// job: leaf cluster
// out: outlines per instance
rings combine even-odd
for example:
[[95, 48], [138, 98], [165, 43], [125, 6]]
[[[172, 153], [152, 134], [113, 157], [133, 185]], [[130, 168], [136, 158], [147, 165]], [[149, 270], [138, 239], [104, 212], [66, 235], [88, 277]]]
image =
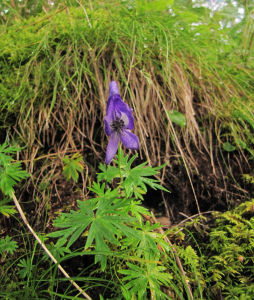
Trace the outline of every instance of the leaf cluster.
[[9, 238], [8, 234], [5, 238], [1, 238], [0, 241], [0, 253], [3, 257], [4, 254], [9, 254], [7, 253], [13, 254], [18, 247], [17, 242], [12, 240], [10, 236]]
[[124, 191], [126, 197], [134, 197], [143, 200], [143, 194], [146, 194], [148, 186], [155, 190], [159, 189], [164, 191], [169, 192], [166, 188], [159, 184], [159, 180], [149, 177], [157, 175], [160, 169], [166, 166], [166, 163], [158, 167], [153, 167], [147, 166], [147, 162], [143, 163], [133, 168], [132, 169], [132, 165], [137, 156], [135, 155], [129, 159], [129, 155], [124, 156], [122, 149], [119, 149], [118, 158], [119, 159], [115, 160], [116, 166], [107, 166], [103, 164], [100, 164], [99, 168], [102, 172], [98, 174], [98, 180], [100, 181], [104, 180], [110, 184], [114, 178], [120, 178], [121, 182], [121, 187]]
[[67, 156], [66, 155], [63, 159], [64, 166], [63, 167], [63, 172], [67, 179], [73, 179], [74, 182], [77, 182], [79, 177], [79, 173], [83, 171], [84, 167], [83, 164], [83, 160], [82, 156], [78, 153], [76, 153], [70, 158]]
[[12, 192], [14, 192], [13, 186], [18, 182], [23, 179], [25, 179], [30, 176], [29, 175], [26, 171], [22, 170], [21, 162], [17, 161], [18, 162], [13, 162], [13, 158], [10, 156], [18, 152], [21, 149], [14, 146], [8, 146], [5, 142], [5, 144], [0, 145], [0, 190], [6, 195], [10, 196]]
[[[157, 231], [161, 224], [153, 224], [149, 221], [144, 222], [143, 217], [151, 214], [140, 204], [148, 185], [154, 189], [167, 190], [160, 185], [158, 180], [150, 177], [158, 174], [158, 170], [162, 167], [153, 168], [143, 164], [131, 168], [136, 156], [129, 158], [129, 154], [125, 156], [120, 149], [114, 166], [100, 165], [100, 172], [97, 177], [97, 182], [93, 182], [90, 190], [93, 195], [90, 199], [78, 200], [78, 210], [67, 213], [63, 213], [54, 221], [54, 225], [58, 230], [49, 234], [50, 237], [57, 238], [56, 247], [63, 247], [70, 250], [78, 239], [84, 240], [83, 250], [95, 255], [95, 263], [99, 263], [101, 270], [105, 271], [108, 266], [108, 260], [115, 260], [117, 265], [117, 277], [120, 281], [125, 299], [130, 299], [135, 295], [140, 299], [147, 299], [148, 291], [157, 299], [168, 299], [167, 295], [161, 291], [161, 286], [169, 286], [173, 277], [162, 264], [162, 260], [166, 259], [166, 253], [170, 253], [170, 247], [164, 240], [163, 235]], [[116, 183], [116, 187], [110, 187], [112, 182]]]

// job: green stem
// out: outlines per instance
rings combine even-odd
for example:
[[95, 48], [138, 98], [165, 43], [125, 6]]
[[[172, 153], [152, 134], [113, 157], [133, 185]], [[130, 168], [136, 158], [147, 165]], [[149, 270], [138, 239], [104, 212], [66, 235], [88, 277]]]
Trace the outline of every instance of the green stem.
[[121, 147], [119, 144], [118, 149], [118, 165], [119, 171], [120, 181], [119, 186], [121, 189], [122, 182], [123, 184], [123, 179], [122, 175], [121, 166], [120, 159], [119, 159], [121, 152]]

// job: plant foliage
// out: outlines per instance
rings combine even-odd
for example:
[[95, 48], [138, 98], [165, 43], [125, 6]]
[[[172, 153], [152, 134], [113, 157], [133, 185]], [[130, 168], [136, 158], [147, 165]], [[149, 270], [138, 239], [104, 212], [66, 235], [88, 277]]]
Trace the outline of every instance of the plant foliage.
[[11, 196], [11, 193], [14, 192], [13, 186], [18, 182], [23, 179], [25, 179], [30, 176], [29, 175], [26, 171], [22, 170], [21, 162], [13, 162], [13, 158], [9, 155], [12, 155], [21, 149], [14, 146], [9, 146], [9, 148], [7, 144], [3, 144], [1, 145], [0, 146], [0, 188], [2, 192], [6, 195]]
[[[206, 296], [213, 300], [219, 292], [228, 300], [233, 299], [239, 299], [240, 295], [244, 299], [249, 299], [253, 293], [253, 286], [254, 278], [253, 274], [254, 252], [254, 199], [243, 203], [231, 211], [223, 213], [214, 213], [214, 222], [210, 226], [204, 237], [204, 233], [201, 229], [204, 225], [205, 219], [192, 221], [187, 224], [187, 228], [191, 228], [192, 235], [188, 230], [185, 237], [193, 239], [193, 233], [198, 242], [198, 251], [195, 251], [188, 245], [184, 251], [181, 246], [178, 248], [179, 254], [184, 261], [191, 267], [190, 272], [196, 283], [199, 282], [201, 289], [209, 291]], [[202, 248], [202, 254], [200, 251]]]
[[63, 160], [64, 165], [63, 170], [63, 172], [67, 179], [73, 179], [74, 183], [78, 181], [79, 173], [83, 171], [83, 169], [84, 169], [82, 156], [78, 153], [76, 153], [70, 158], [67, 156], [64, 157]]
[[[164, 252], [169, 250], [169, 246], [164, 240], [162, 235], [156, 231], [160, 226], [160, 224], [152, 224], [148, 221], [144, 223], [143, 219], [143, 215], [149, 215], [148, 211], [140, 205], [140, 201], [147, 190], [146, 184], [155, 189], [167, 190], [160, 185], [157, 180], [149, 177], [157, 174], [161, 167], [153, 168], [142, 164], [132, 168], [132, 164], [137, 156], [133, 156], [130, 160], [129, 155], [124, 156], [123, 152], [119, 149], [118, 157], [115, 161], [115, 166], [99, 165], [102, 172], [97, 175], [97, 182], [94, 182], [90, 190], [95, 196], [95, 197], [78, 202], [78, 210], [67, 213], [63, 213], [54, 221], [54, 225], [58, 230], [49, 234], [50, 237], [58, 238], [56, 245], [66, 245], [66, 248], [70, 248], [81, 236], [85, 236], [84, 250], [95, 254], [95, 263], [100, 263], [101, 270], [106, 271], [108, 257], [118, 256], [122, 262], [126, 261], [126, 267], [118, 270], [118, 276], [124, 275], [122, 291], [126, 294], [137, 295], [139, 299], [144, 299], [149, 291], [159, 299], [167, 298], [165, 294], [160, 290], [161, 285], [169, 285], [172, 275], [167, 272], [166, 268], [162, 266], [160, 261], [162, 254], [159, 249]], [[114, 182], [118, 185], [115, 188], [107, 187]], [[130, 257], [134, 263], [129, 261]]]
[[18, 247], [17, 242], [12, 240], [10, 236], [7, 235], [5, 238], [1, 238], [0, 241], [0, 253], [2, 256], [8, 254], [8, 253], [13, 254]]
[[13, 205], [8, 205], [6, 204], [10, 202], [10, 199], [4, 199], [0, 201], [0, 214], [2, 214], [8, 217], [11, 215], [15, 214], [16, 212], [16, 211]]

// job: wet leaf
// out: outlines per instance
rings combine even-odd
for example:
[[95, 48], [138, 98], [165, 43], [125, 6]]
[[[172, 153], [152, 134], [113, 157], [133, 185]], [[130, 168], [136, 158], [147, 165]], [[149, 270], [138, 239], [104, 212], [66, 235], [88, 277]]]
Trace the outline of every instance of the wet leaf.
[[223, 145], [223, 149], [228, 152], [232, 152], [237, 148], [228, 142], [225, 142]]
[[186, 126], [186, 120], [185, 116], [181, 113], [177, 111], [173, 110], [174, 111], [169, 111], [167, 112], [169, 117], [171, 120], [173, 122], [183, 128]]

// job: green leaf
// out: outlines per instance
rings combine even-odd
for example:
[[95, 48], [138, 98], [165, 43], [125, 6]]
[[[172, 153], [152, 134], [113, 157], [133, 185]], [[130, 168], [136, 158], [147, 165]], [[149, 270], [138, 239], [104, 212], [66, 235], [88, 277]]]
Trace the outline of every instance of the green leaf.
[[223, 143], [223, 149], [228, 152], [232, 152], [237, 148], [228, 142], [224, 142], [226, 143]]
[[149, 262], [143, 265], [135, 265], [131, 263], [127, 262], [126, 264], [129, 269], [119, 269], [119, 273], [126, 275], [122, 280], [127, 282], [124, 286], [124, 288], [130, 291], [132, 295], [138, 295], [138, 299], [147, 299], [147, 289], [151, 290], [156, 297], [156, 299], [168, 299], [168, 297], [161, 291], [160, 286], [163, 285], [168, 286], [172, 279], [172, 275], [165, 272], [167, 267], [162, 266], [158, 266], [157, 264]]
[[152, 261], [159, 260], [160, 254], [159, 248], [165, 250], [166, 252], [170, 250], [167, 243], [164, 242], [164, 236], [159, 233], [155, 230], [161, 227], [159, 223], [151, 225], [148, 221], [145, 224], [142, 222], [135, 228], [138, 235], [134, 237], [129, 238], [127, 237], [124, 241], [124, 246], [130, 248], [135, 249], [136, 256], [140, 258], [144, 258], [147, 262], [149, 260]]
[[136, 236], [137, 238], [137, 234], [131, 225], [136, 219], [125, 213], [126, 211], [125, 207], [129, 207], [129, 199], [118, 198], [118, 189], [112, 190], [108, 190], [103, 193], [105, 185], [94, 184], [92, 190], [100, 195], [98, 198], [94, 198], [84, 201], [78, 201], [79, 211], [70, 211], [70, 213], [62, 213], [54, 222], [54, 226], [61, 228], [60, 230], [51, 233], [47, 236], [58, 238], [58, 243], [62, 246], [67, 243], [67, 249], [82, 235], [85, 230], [89, 228], [85, 249], [94, 246], [96, 251], [101, 253], [95, 255], [95, 262], [100, 262], [102, 269], [105, 269], [107, 260], [107, 254], [111, 253], [109, 246], [109, 244], [120, 246], [119, 238], [123, 236], [131, 237]]
[[27, 277], [31, 276], [32, 268], [33, 270], [34, 265], [32, 265], [32, 262], [30, 258], [26, 258], [28, 259], [21, 259], [19, 264], [17, 265], [21, 268], [20, 269], [18, 272], [19, 276], [23, 279]]
[[5, 195], [7, 195], [11, 196], [11, 193], [14, 192], [13, 186], [18, 182], [23, 179], [24, 179], [30, 176], [29, 175], [26, 171], [22, 170], [21, 163], [22, 162], [13, 162], [12, 156], [8, 156], [15, 153], [20, 150], [20, 149], [13, 146], [8, 147], [7, 144], [2, 144], [4, 145], [0, 145], [0, 188]]
[[[85, 247], [86, 249], [90, 247], [95, 240], [95, 244], [99, 245], [99, 241], [95, 238], [106, 240], [115, 245], [119, 245], [117, 238], [123, 234], [129, 236], [130, 234], [135, 235], [134, 230], [128, 227], [125, 223], [132, 223], [135, 219], [127, 215], [123, 214], [123, 211], [118, 209], [127, 206], [129, 201], [125, 199], [117, 199], [113, 198], [106, 201], [100, 201], [95, 217], [92, 223], [90, 228], [88, 238]], [[100, 251], [101, 250], [96, 247], [96, 250]]]
[[130, 207], [128, 207], [129, 211], [126, 211], [126, 215], [130, 211], [132, 216], [133, 216], [141, 223], [143, 223], [143, 217], [144, 215], [149, 216], [151, 216], [151, 214], [148, 209], [141, 205], [141, 201], [140, 200], [136, 200], [132, 199], [134, 200], [130, 200]]
[[[58, 242], [55, 244], [51, 242], [50, 244], [47, 244], [47, 247], [48, 249], [56, 259], [58, 261], [60, 261], [61, 257], [63, 257], [67, 254], [70, 254], [71, 252], [71, 250], [69, 248], [65, 247], [59, 243]], [[48, 255], [49, 254], [45, 253], [43, 255], [43, 260], [48, 261]]]
[[166, 164], [158, 167], [154, 167], [147, 166], [147, 162], [141, 164], [133, 168], [131, 166], [137, 156], [135, 155], [129, 159], [129, 155], [124, 156], [122, 150], [120, 150], [117, 156], [118, 160], [114, 160], [118, 166], [109, 166], [107, 169], [104, 165], [100, 165], [100, 169], [102, 170], [102, 173], [98, 173], [98, 181], [106, 180], [107, 182], [111, 183], [114, 178], [120, 178], [120, 173], [119, 169], [121, 169], [121, 176], [124, 180], [121, 184], [121, 186], [124, 190], [127, 197], [132, 197], [133, 195], [137, 198], [143, 200], [143, 196], [147, 191], [147, 185], [155, 189], [159, 189], [164, 191], [169, 192], [166, 188], [159, 184], [159, 180], [152, 178], [148, 178], [151, 176], [157, 175], [160, 169], [166, 166]]
[[14, 252], [18, 247], [17, 243], [16, 241], [12, 241], [11, 237], [9, 237], [8, 234], [5, 238], [1, 238], [0, 241], [0, 254], [3, 255], [5, 251], [7, 253], [13, 254]]
[[115, 178], [119, 178], [120, 177], [120, 173], [119, 168], [112, 166], [111, 165], [107, 166], [106, 165], [101, 163], [99, 166], [99, 169], [103, 172], [101, 173], [97, 173], [97, 177], [98, 181], [99, 182], [103, 180], [106, 180], [108, 182], [113, 182], [111, 181]]
[[15, 208], [13, 208], [15, 207], [11, 205], [7, 205], [5, 204], [10, 202], [10, 200], [9, 199], [5, 199], [1, 201], [0, 202], [0, 214], [2, 214], [8, 217], [11, 215], [13, 215], [17, 212]]
[[177, 111], [173, 110], [174, 111], [169, 111], [167, 112], [169, 117], [171, 121], [183, 128], [186, 127], [186, 120], [185, 116], [181, 113]]
[[147, 192], [147, 185], [154, 189], [159, 189], [164, 191], [169, 192], [167, 189], [160, 185], [158, 180], [153, 178], [149, 178], [148, 176], [152, 176], [158, 174], [159, 169], [164, 167], [166, 165], [163, 165], [159, 167], [155, 167], [155, 168], [148, 166], [145, 165], [148, 163], [144, 163], [139, 165], [132, 169], [125, 169], [125, 173], [124, 175], [125, 179], [123, 183], [122, 182], [122, 186], [125, 190], [127, 197], [132, 197], [133, 195], [137, 198], [143, 200], [143, 194]]
[[89, 190], [93, 192], [99, 196], [101, 197], [104, 196], [105, 192], [105, 184], [104, 182], [101, 186], [100, 183], [98, 183], [94, 181], [92, 187], [89, 188]]
[[68, 180], [73, 179], [74, 182], [78, 182], [79, 172], [80, 174], [83, 170], [84, 169], [82, 156], [78, 153], [76, 153], [70, 158], [67, 156], [64, 157], [63, 160], [64, 165], [63, 170], [64, 175], [65, 175]]
[[[140, 256], [144, 256], [146, 260], [147, 259], [158, 259], [160, 254], [158, 248], [158, 242], [160, 234], [154, 230], [162, 226], [158, 224], [151, 225], [150, 222], [146, 222], [146, 224], [141, 224], [141, 237], [139, 243], [137, 247], [137, 256], [142, 257]], [[163, 240], [162, 237], [161, 240]]]

